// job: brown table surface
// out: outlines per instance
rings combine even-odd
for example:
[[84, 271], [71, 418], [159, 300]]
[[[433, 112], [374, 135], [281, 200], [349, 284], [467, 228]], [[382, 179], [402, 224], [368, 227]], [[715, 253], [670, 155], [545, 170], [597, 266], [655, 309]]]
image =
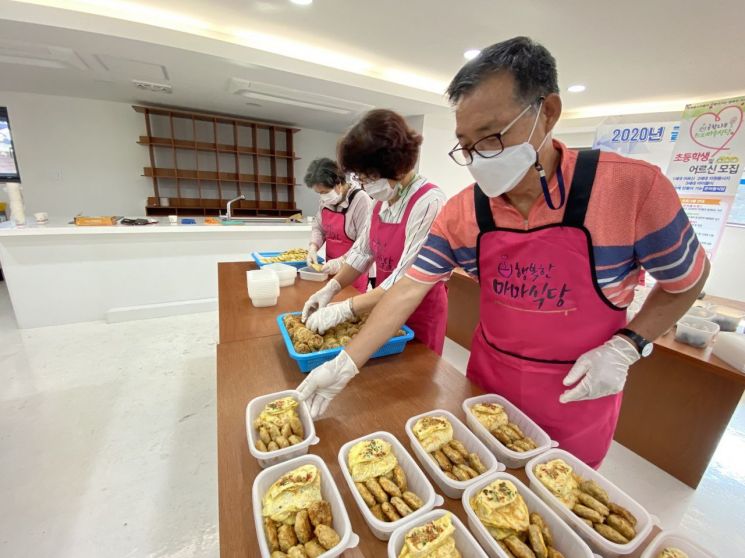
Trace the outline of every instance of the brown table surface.
[[[416, 414], [438, 408], [447, 409], [463, 420], [462, 400], [483, 392], [451, 366], [420, 343], [413, 341], [402, 354], [373, 360], [334, 401], [327, 417], [315, 422], [320, 444], [311, 447], [311, 452], [321, 457], [328, 464], [348, 510], [353, 529], [360, 537], [359, 546], [344, 553], [346, 557], [385, 557], [387, 544], [373, 537], [358, 509], [339, 468], [337, 454], [342, 445], [352, 439], [380, 430], [391, 432], [412, 452], [404, 428], [406, 420]], [[222, 299], [247, 297], [244, 278], [240, 294], [221, 291], [220, 318], [222, 334], [224, 319], [234, 321], [233, 331], [256, 332], [253, 339], [218, 344], [217, 353], [217, 406], [219, 529], [221, 557], [258, 557], [257, 537], [253, 522], [251, 492], [253, 480], [262, 469], [248, 451], [245, 420], [245, 409], [249, 401], [257, 396], [296, 387], [304, 377], [287, 353], [281, 336], [268, 330], [267, 326], [257, 327], [255, 319], [249, 314], [266, 312], [246, 305], [243, 313], [234, 313], [224, 317]], [[246, 264], [221, 264], [221, 290], [241, 281], [223, 281], [225, 275], [242, 269], [245, 278]], [[465, 513], [459, 500], [445, 498], [444, 507], [465, 521]], [[303, 289], [302, 284], [282, 290], [289, 300], [294, 296], [288, 289]], [[522, 480], [527, 480], [523, 470], [509, 470]], [[632, 557], [639, 557], [648, 540], [642, 546]], [[280, 309], [273, 307], [275, 317]], [[436, 492], [441, 492], [433, 481]]]
[[[255, 308], [248, 297], [246, 271], [259, 269], [255, 262], [230, 262], [218, 264], [219, 343], [224, 343], [277, 334], [276, 316], [282, 313], [302, 310], [304, 304], [310, 296], [325, 285], [326, 283], [303, 280], [297, 277], [294, 286], [282, 288], [277, 306], [262, 308]], [[353, 287], [347, 287], [335, 297], [335, 300], [342, 300], [359, 293]]]

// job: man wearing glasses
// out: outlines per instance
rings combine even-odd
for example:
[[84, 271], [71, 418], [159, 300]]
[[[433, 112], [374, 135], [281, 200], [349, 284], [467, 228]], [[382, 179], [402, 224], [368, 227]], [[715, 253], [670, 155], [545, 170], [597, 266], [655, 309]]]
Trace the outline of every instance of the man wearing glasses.
[[[476, 182], [446, 202], [408, 275], [387, 292], [370, 317], [364, 329], [345, 349], [353, 365], [339, 367], [332, 361], [313, 372], [306, 381], [315, 387], [310, 397], [333, 398], [375, 351], [402, 324], [434, 284], [447, 280], [458, 266], [480, 283], [480, 322], [474, 334], [467, 376], [486, 391], [501, 394], [524, 411], [566, 449], [593, 467], [599, 466], [610, 447], [620, 408], [622, 392], [630, 365], [651, 353], [652, 341], [672, 326], [696, 300], [708, 275], [709, 263], [670, 183], [656, 166], [610, 153], [571, 150], [550, 136], [562, 112], [555, 60], [544, 47], [523, 36], [489, 46], [459, 71], [446, 92], [455, 108], [457, 146], [448, 154], [455, 162], [468, 168]], [[658, 281], [640, 312], [627, 324], [626, 311], [643, 267]]]

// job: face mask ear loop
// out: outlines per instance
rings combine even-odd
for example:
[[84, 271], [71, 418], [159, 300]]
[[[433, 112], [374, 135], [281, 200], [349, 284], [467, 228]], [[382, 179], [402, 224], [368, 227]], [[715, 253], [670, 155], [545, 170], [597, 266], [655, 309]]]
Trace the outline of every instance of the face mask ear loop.
[[[560, 202], [558, 206], [555, 206], [551, 197], [547, 180], [545, 170], [539, 161], [539, 157], [538, 153], [550, 136], [550, 132], [544, 138], [540, 145], [536, 150], [536, 161], [534, 167], [539, 174], [542, 189], [545, 200], [550, 209], [555, 210], [559, 209], [564, 206], [566, 195], [565, 186], [560, 166], [557, 167], [557, 178], [560, 196]], [[536, 118], [528, 140], [529, 143], [536, 128], [543, 102], [541, 99]]]

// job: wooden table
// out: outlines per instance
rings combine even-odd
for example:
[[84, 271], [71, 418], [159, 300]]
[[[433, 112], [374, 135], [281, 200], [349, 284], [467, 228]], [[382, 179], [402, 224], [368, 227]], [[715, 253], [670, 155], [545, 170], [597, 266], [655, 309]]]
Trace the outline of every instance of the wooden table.
[[[219, 529], [221, 556], [226, 558], [259, 556], [252, 512], [251, 489], [254, 478], [262, 470], [249, 452], [246, 438], [245, 407], [252, 398], [271, 392], [296, 387], [304, 377], [289, 357], [280, 336], [270, 331], [268, 325], [256, 327], [257, 319], [249, 314], [263, 314], [265, 310], [246, 307], [245, 314], [223, 314], [222, 300], [246, 298], [245, 281], [239, 294], [221, 290], [241, 282], [237, 279], [229, 281], [223, 275], [228, 273], [237, 277], [247, 264], [221, 264], [220, 318], [222, 335], [224, 320], [233, 320], [233, 331], [255, 331], [255, 338], [219, 344], [217, 351], [217, 405], [218, 453]], [[338, 464], [337, 455], [342, 445], [352, 439], [380, 430], [391, 431], [407, 448], [411, 448], [403, 428], [408, 417], [437, 408], [447, 409], [464, 420], [461, 404], [464, 399], [482, 393], [480, 389], [422, 344], [415, 341], [408, 345], [404, 354], [373, 360], [334, 401], [328, 416], [316, 422], [316, 430], [321, 442], [310, 449], [328, 464], [348, 510], [353, 529], [360, 537], [359, 546], [344, 553], [345, 557], [378, 557], [386, 555], [387, 544], [375, 538], [369, 530], [345, 482]], [[445, 498], [444, 507], [465, 521], [465, 513], [459, 500]], [[282, 290], [282, 296], [295, 297], [288, 289], [304, 289], [302, 284]], [[526, 482], [524, 470], [510, 470], [512, 474]], [[633, 557], [641, 556], [640, 550]]]
[[[673, 331], [656, 339], [654, 353], [633, 366], [625, 387], [623, 403], [615, 436], [615, 440], [693, 488], [697, 487], [730, 420], [745, 390], [745, 376], [712, 354], [712, 348], [698, 349], [675, 341]], [[447, 336], [470, 350], [472, 334], [479, 320], [479, 285], [464, 273], [455, 273], [449, 282], [449, 312]], [[707, 297], [704, 301], [745, 310], [745, 303], [714, 297]]]

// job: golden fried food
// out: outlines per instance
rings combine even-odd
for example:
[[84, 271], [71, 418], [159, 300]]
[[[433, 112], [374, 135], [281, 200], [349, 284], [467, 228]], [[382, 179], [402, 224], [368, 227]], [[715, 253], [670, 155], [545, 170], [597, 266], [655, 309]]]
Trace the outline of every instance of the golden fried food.
[[278, 446], [282, 449], [289, 447], [290, 445], [289, 441], [283, 436], [279, 435], [281, 436], [276, 437], [274, 440]]
[[375, 498], [363, 483], [359, 482], [354, 482], [358, 492], [369, 508], [375, 506], [377, 502]]
[[610, 512], [608, 507], [596, 499], [592, 496], [584, 492], [579, 492], [577, 495], [578, 499], [581, 504], [594, 510], [604, 517], [608, 516]]
[[289, 549], [287, 554], [288, 558], [308, 558], [308, 556], [303, 545], [298, 545]]
[[308, 250], [303, 248], [294, 248], [281, 252], [276, 256], [271, 256], [259, 257], [260, 261], [265, 264], [268, 263], [297, 262], [302, 262], [307, 260], [308, 254]]
[[550, 547], [554, 545], [553, 536], [549, 528], [545, 523], [541, 515], [537, 513], [531, 513], [529, 517], [530, 517], [530, 523], [539, 527], [541, 531], [544, 540], [547, 546]]
[[324, 500], [320, 500], [313, 503], [309, 506], [308, 511], [310, 520], [313, 526], [316, 527], [323, 525], [332, 526], [332, 513], [330, 503]]
[[371, 511], [375, 517], [381, 521], [386, 521], [386, 517], [384, 515], [381, 506], [378, 504], [376, 504], [370, 508]]
[[338, 348], [341, 346], [338, 341], [334, 338], [334, 340], [332, 341], [324, 341], [324, 342], [321, 349], [323, 350], [330, 349]]
[[315, 533], [317, 539], [321, 546], [328, 550], [337, 546], [340, 542], [340, 538], [338, 534], [331, 526], [324, 524], [320, 524], [316, 526]]
[[447, 457], [440, 449], [436, 451], [431, 453], [432, 456], [438, 464], [439, 467], [444, 471], [452, 471], [452, 465], [450, 461]]
[[391, 499], [390, 503], [402, 517], [404, 517], [414, 512], [405, 502], [401, 497], [394, 496]]
[[296, 513], [294, 528], [297, 538], [299, 542], [304, 544], [313, 538], [313, 530], [310, 522], [309, 515], [307, 510], [301, 510]]
[[290, 435], [292, 435], [292, 431], [290, 426], [289, 423], [285, 423], [281, 428], [280, 430], [281, 436], [285, 438], [289, 438]]
[[459, 440], [453, 439], [447, 445], [451, 448], [459, 453], [465, 458], [469, 457], [469, 453], [465, 446]]
[[468, 465], [464, 463], [458, 466], [461, 470], [465, 471], [469, 476], [471, 478], [475, 478], [479, 476], [479, 473]]
[[281, 551], [277, 550], [272, 552], [270, 558], [287, 558], [287, 554]]
[[637, 523], [637, 518], [629, 511], [625, 508], [619, 505], [609, 501], [608, 506], [610, 513], [612, 513], [620, 516], [627, 520], [631, 525], [632, 527], [636, 527]]
[[311, 352], [312, 352], [309, 345], [304, 342], [300, 342], [294, 345], [295, 351], [299, 354], [307, 354]]
[[548, 547], [548, 558], [564, 558], [564, 555], [553, 547]]
[[518, 438], [514, 437], [514, 432], [506, 425], [502, 425], [495, 428], [491, 431], [492, 435], [500, 442], [505, 445], [508, 445]]
[[619, 544], [626, 544], [630, 541], [616, 530], [608, 525], [601, 523], [594, 523], [593, 526], [595, 530], [599, 533], [605, 538], [610, 541]]
[[352, 338], [351, 336], [347, 335], [343, 335], [339, 337], [339, 345], [343, 347], [347, 345], [351, 342]]
[[467, 460], [470, 465], [479, 475], [485, 473], [487, 470], [486, 466], [482, 463], [478, 455], [472, 452], [467, 455]]
[[402, 494], [402, 498], [407, 505], [413, 510], [417, 510], [423, 506], [423, 502], [417, 495], [410, 491], [404, 491]]
[[586, 480], [580, 483], [580, 490], [592, 496], [603, 504], [607, 506], [610, 502], [607, 492], [594, 481], [590, 480]]
[[279, 550], [280, 548], [278, 536], [277, 528], [274, 522], [268, 517], [264, 517], [264, 528], [267, 541], [270, 551]]
[[269, 450], [268, 449], [265, 443], [260, 439], [256, 440], [255, 446], [259, 451], [263, 452], [267, 452]]
[[402, 467], [398, 463], [392, 471], [392, 479], [396, 484], [402, 492], [407, 491], [407, 481], [405, 473]]
[[381, 505], [381, 509], [384, 515], [388, 521], [393, 522], [402, 518], [391, 504], [387, 502], [383, 502]]
[[383, 476], [378, 479], [378, 481], [381, 487], [385, 492], [391, 496], [396, 497], [401, 497], [401, 492], [398, 486], [391, 480]]
[[522, 439], [527, 438], [517, 424], [513, 422], [509, 422], [508, 425], [511, 430], [520, 438]]
[[460, 480], [450, 471], [444, 471], [445, 476], [446, 476], [452, 480], [456, 481]]
[[452, 468], [452, 472], [455, 476], [457, 480], [462, 481], [467, 481], [471, 479], [470, 475], [464, 470], [459, 466], [455, 466]]
[[532, 550], [515, 535], [507, 536], [503, 541], [505, 544], [516, 558], [536, 558], [536, 556]]
[[313, 337], [318, 335], [306, 327], [300, 327], [294, 332], [293, 336], [293, 340], [299, 343], [308, 343]]
[[606, 519], [606, 524], [613, 528], [626, 538], [632, 540], [636, 535], [635, 529], [626, 519], [619, 515], [611, 514]]
[[296, 445], [302, 443], [302, 439], [298, 436], [297, 436], [293, 434], [289, 436], [288, 440], [290, 443], [290, 445]]
[[578, 516], [589, 520], [595, 523], [602, 523], [604, 519], [602, 515], [596, 511], [582, 504], [576, 504], [572, 510]]
[[305, 551], [308, 557], [309, 558], [317, 558], [326, 552], [326, 549], [322, 546], [320, 544], [315, 538], [305, 543]]
[[321, 350], [324, 342], [322, 336], [316, 334], [307, 341], [308, 346], [312, 351], [316, 351]]
[[666, 547], [659, 552], [654, 558], [689, 558], [688, 554], [680, 549], [673, 547]]
[[274, 424], [271, 424], [267, 426], [267, 428], [270, 436], [272, 440], [276, 441], [276, 437], [277, 438], [281, 436], [281, 432], [278, 426]]
[[450, 461], [451, 463], [459, 465], [465, 462], [464, 456], [459, 452], [455, 450], [448, 445], [446, 445], [441, 448], [441, 450]]
[[579, 519], [591, 528], [591, 529], [595, 527], [594, 526], [593, 522], [587, 519], [581, 518]]
[[276, 451], [281, 448], [279, 448], [279, 447], [275, 441], [270, 441], [267, 445], [268, 452], [269, 451]]
[[376, 479], [372, 478], [365, 481], [365, 485], [370, 492], [379, 503], [388, 502], [388, 495], [383, 489], [380, 484]]
[[531, 524], [528, 528], [528, 542], [536, 557], [537, 558], [547, 558], [548, 554], [548, 550], [542, 534], [541, 528], [537, 525]]
[[259, 437], [261, 441], [265, 444], [269, 444], [272, 440], [271, 436], [267, 428], [263, 426], [259, 428]]
[[298, 541], [295, 533], [294, 526], [283, 524], [278, 527], [277, 534], [278, 532], [278, 538], [279, 546], [282, 551], [286, 552], [292, 547], [297, 545]]
[[509, 558], [515, 558], [514, 555], [507, 546], [502, 540], [498, 540], [497, 543], [498, 545], [507, 556]]

